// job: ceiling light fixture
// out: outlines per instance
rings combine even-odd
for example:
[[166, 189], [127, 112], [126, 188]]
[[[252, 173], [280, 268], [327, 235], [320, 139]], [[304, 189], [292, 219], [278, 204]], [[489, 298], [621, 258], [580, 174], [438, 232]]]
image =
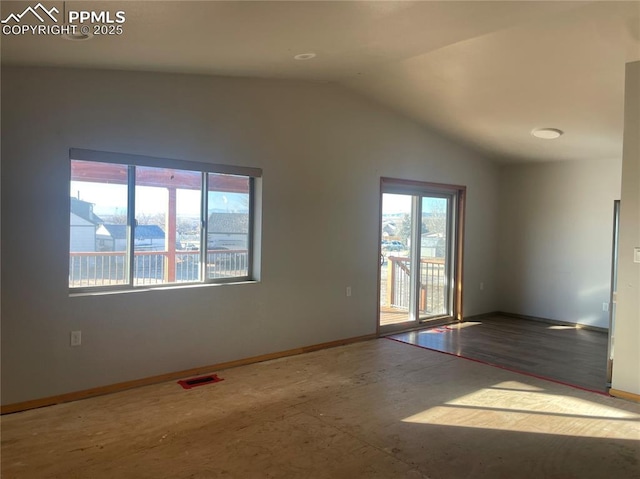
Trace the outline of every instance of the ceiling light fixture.
[[537, 129], [534, 129], [531, 133], [534, 137], [542, 139], [554, 139], [558, 138], [563, 135], [564, 131], [554, 128], [541, 128]]
[[62, 38], [67, 40], [74, 41], [84, 41], [93, 38], [93, 34], [89, 33], [83, 33], [79, 31], [78, 32], [61, 35]]
[[312, 59], [316, 57], [316, 54], [314, 53], [302, 53], [294, 56], [294, 59], [297, 60], [303, 61], [304, 60], [308, 60]]
[[61, 35], [62, 39], [73, 41], [84, 41], [93, 38], [93, 35], [91, 31], [91, 27], [87, 25], [80, 26], [74, 24], [68, 23], [66, 8], [66, 0], [63, 4], [63, 26], [69, 33]]

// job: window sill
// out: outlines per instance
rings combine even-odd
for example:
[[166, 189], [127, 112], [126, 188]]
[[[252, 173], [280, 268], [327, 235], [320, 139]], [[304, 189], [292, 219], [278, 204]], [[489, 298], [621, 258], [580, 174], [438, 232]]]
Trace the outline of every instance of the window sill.
[[180, 284], [173, 284], [150, 287], [142, 286], [130, 288], [114, 289], [110, 289], [82, 290], [69, 292], [69, 297], [77, 297], [96, 296], [122, 294], [139, 293], [160, 292], [170, 290], [178, 290], [200, 288], [231, 286], [251, 284], [259, 284], [260, 280], [245, 280], [216, 283], [202, 283]]

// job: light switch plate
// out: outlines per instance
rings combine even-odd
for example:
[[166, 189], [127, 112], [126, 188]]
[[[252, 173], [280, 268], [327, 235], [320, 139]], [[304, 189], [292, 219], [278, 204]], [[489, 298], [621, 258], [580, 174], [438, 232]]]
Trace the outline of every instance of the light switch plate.
[[635, 247], [634, 250], [634, 262], [636, 263], [640, 263], [640, 247]]

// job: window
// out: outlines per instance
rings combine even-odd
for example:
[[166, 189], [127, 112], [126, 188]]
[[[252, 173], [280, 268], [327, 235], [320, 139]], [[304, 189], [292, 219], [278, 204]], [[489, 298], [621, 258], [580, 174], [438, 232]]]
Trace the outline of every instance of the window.
[[253, 228], [255, 197], [255, 183], [261, 176], [261, 169], [199, 163], [72, 149], [70, 153], [71, 170], [70, 187], [70, 222], [69, 287], [75, 290], [125, 289], [175, 284], [227, 282], [253, 279]]

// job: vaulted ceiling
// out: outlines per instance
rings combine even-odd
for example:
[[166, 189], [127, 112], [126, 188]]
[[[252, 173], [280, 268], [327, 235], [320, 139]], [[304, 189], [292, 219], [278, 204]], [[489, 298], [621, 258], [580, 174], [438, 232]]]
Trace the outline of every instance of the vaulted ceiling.
[[[622, 147], [625, 63], [640, 60], [640, 2], [442, 1], [168, 1], [42, 2], [49, 8], [55, 6], [60, 12], [86, 10], [125, 11], [126, 17], [122, 35], [95, 36], [88, 41], [70, 41], [52, 35], [2, 35], [2, 65], [50, 65], [70, 67], [176, 72], [231, 76], [296, 79], [338, 83], [503, 162], [580, 159], [620, 159]], [[543, 127], [563, 129], [564, 135], [554, 141], [534, 138], [530, 131]], [[2, 2], [2, 19], [37, 2]], [[298, 61], [295, 54], [316, 53], [313, 59]]]

